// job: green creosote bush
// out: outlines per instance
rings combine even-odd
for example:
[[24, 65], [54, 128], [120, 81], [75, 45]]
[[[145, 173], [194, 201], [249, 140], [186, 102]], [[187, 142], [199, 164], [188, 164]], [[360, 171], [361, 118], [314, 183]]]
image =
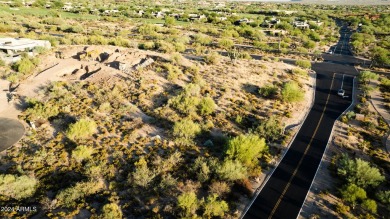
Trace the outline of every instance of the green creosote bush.
[[283, 87], [281, 92], [283, 101], [291, 103], [292, 102], [299, 102], [303, 100], [304, 98], [304, 92], [299, 86], [296, 82], [292, 81], [285, 83]]
[[111, 204], [105, 204], [102, 209], [101, 219], [120, 219], [124, 216], [123, 215], [122, 211], [118, 205], [114, 203], [109, 203]]
[[277, 95], [278, 91], [278, 88], [275, 86], [271, 84], [268, 84], [260, 88], [259, 89], [259, 93], [262, 97], [269, 98], [273, 98]]
[[216, 52], [212, 52], [212, 53], [206, 56], [205, 58], [205, 62], [210, 65], [219, 63], [219, 62], [221, 58], [221, 56]]
[[219, 177], [221, 180], [234, 181], [238, 180], [243, 179], [248, 176], [247, 175], [247, 168], [238, 160], [225, 159], [225, 160], [221, 165], [217, 167], [216, 172]]
[[73, 207], [77, 204], [75, 202], [88, 196], [96, 193], [103, 189], [104, 185], [103, 181], [96, 181], [94, 182], [79, 182], [74, 185], [74, 186], [61, 190], [56, 196], [57, 202], [57, 206], [72, 207]]
[[184, 144], [192, 142], [192, 140], [195, 136], [201, 132], [201, 128], [200, 125], [187, 118], [180, 121], [176, 122], [175, 123], [173, 129], [173, 136], [177, 138], [177, 142], [180, 143]]
[[207, 218], [220, 217], [222, 218], [229, 209], [228, 204], [223, 200], [218, 200], [218, 196], [214, 194], [208, 196], [204, 204], [204, 211], [203, 216], [205, 216]]
[[84, 119], [81, 119], [75, 123], [70, 125], [67, 131], [66, 132], [67, 137], [73, 140], [77, 139], [81, 139], [89, 137], [97, 131], [97, 124], [92, 120], [82, 118]]
[[208, 115], [212, 114], [215, 110], [216, 109], [216, 105], [214, 101], [211, 97], [205, 97], [204, 99], [203, 97], [199, 104], [199, 110], [201, 115]]
[[154, 50], [156, 47], [155, 43], [153, 42], [147, 42], [139, 44], [139, 49], [150, 50]]
[[311, 62], [307, 60], [297, 60], [295, 64], [300, 67], [307, 69], [310, 69], [311, 67]]
[[19, 200], [31, 197], [35, 192], [38, 185], [38, 180], [32, 177], [26, 176], [25, 175], [19, 176], [8, 174], [5, 175], [1, 174], [0, 177], [0, 194], [7, 199], [11, 199], [10, 198], [14, 199]]
[[293, 74], [305, 77], [309, 76], [308, 75], [308, 71], [300, 68], [295, 68], [291, 70], [293, 71], [292, 72]]
[[93, 153], [94, 153], [94, 148], [90, 146], [80, 145], [82, 146], [78, 146], [73, 150], [72, 155], [72, 157], [78, 162], [82, 162], [84, 160], [89, 159], [91, 158]]
[[178, 206], [182, 209], [183, 209], [185, 213], [184, 215], [187, 216], [194, 215], [197, 209], [199, 208], [200, 204], [200, 200], [199, 200], [194, 192], [185, 192], [178, 196]]

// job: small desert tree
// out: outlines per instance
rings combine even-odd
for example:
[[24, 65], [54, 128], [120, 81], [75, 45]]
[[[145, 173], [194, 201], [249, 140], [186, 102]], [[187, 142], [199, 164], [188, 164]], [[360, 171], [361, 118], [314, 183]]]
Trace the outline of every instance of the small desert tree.
[[378, 168], [371, 166], [369, 162], [364, 161], [360, 158], [354, 159], [350, 159], [347, 155], [343, 155], [339, 162], [337, 171], [338, 175], [339, 175], [349, 183], [351, 183], [363, 188], [370, 186], [374, 187], [379, 185], [386, 177], [382, 176]]
[[247, 167], [251, 167], [257, 164], [257, 159], [261, 157], [263, 152], [268, 149], [267, 148], [264, 138], [260, 138], [258, 135], [252, 134], [245, 135], [241, 135], [234, 138], [229, 141], [228, 146], [226, 153], [229, 159], [238, 160]]

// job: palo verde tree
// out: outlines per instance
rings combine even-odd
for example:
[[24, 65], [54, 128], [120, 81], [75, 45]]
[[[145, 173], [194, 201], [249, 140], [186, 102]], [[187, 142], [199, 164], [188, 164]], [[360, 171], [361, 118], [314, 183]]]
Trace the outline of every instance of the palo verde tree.
[[252, 134], [248, 134], [246, 135], [241, 135], [234, 138], [229, 141], [227, 148], [226, 154], [229, 159], [237, 160], [244, 164], [245, 166], [250, 167], [256, 165], [258, 160], [267, 149], [266, 143], [264, 138], [260, 138], [258, 135]]

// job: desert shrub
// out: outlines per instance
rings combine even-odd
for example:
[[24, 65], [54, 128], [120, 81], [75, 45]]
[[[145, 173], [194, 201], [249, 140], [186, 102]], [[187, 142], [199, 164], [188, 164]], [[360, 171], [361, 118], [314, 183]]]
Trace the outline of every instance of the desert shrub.
[[139, 44], [139, 49], [150, 50], [156, 49], [154, 48], [156, 47], [154, 42], [147, 42]]
[[206, 56], [205, 58], [205, 62], [208, 64], [215, 64], [219, 63], [219, 61], [221, 57], [217, 52], [212, 52], [212, 53]]
[[65, 23], [63, 19], [55, 17], [49, 17], [47, 18], [43, 20], [42, 19], [42, 23], [52, 25], [63, 25]]
[[178, 196], [178, 206], [185, 212], [185, 216], [189, 216], [195, 214], [196, 210], [199, 208], [200, 202], [197, 198], [196, 194], [193, 192], [186, 192]]
[[286, 102], [298, 102], [303, 100], [304, 98], [304, 92], [299, 86], [296, 82], [291, 81], [286, 83], [285, 83], [283, 87], [281, 92], [282, 96], [282, 100]]
[[222, 200], [222, 201], [217, 200], [218, 196], [214, 194], [215, 195], [210, 195], [208, 196], [206, 201], [204, 204], [204, 211], [203, 216], [208, 218], [219, 217], [223, 218], [223, 217], [227, 211], [228, 213], [229, 208], [227, 203], [226, 202]]
[[211, 97], [205, 97], [204, 99], [203, 97], [199, 104], [199, 110], [201, 115], [208, 115], [212, 114], [215, 110], [216, 109], [216, 105], [214, 101]]
[[175, 19], [174, 17], [167, 16], [166, 15], [164, 24], [166, 27], [170, 27], [174, 25], [176, 20]]
[[356, 206], [358, 200], [363, 200], [367, 198], [366, 193], [364, 189], [357, 186], [358, 185], [352, 184], [350, 184], [341, 190], [342, 199], [347, 202], [351, 203], [353, 207]]
[[222, 34], [222, 37], [239, 37], [239, 33], [235, 30], [231, 29], [226, 29], [222, 32], [221, 36]]
[[297, 60], [295, 63], [297, 66], [307, 69], [311, 68], [311, 62], [307, 60]]
[[153, 24], [144, 24], [138, 27], [138, 32], [143, 35], [152, 35], [159, 31], [159, 27]]
[[387, 209], [390, 210], [390, 190], [386, 190], [388, 191], [381, 191], [377, 193], [377, 196], [378, 200], [386, 206], [387, 206]]
[[40, 118], [45, 119], [58, 115], [59, 111], [59, 107], [56, 105], [52, 106], [54, 105], [45, 104], [40, 102], [34, 102], [29, 104], [29, 108], [25, 111], [25, 113], [30, 120], [33, 121]]
[[79, 36], [77, 37], [72, 37], [71, 40], [73, 45], [86, 45], [88, 43], [89, 39], [87, 37], [83, 36]]
[[386, 78], [381, 78], [380, 83], [381, 81], [381, 86], [385, 91], [389, 92], [390, 90], [390, 79]]
[[192, 115], [196, 114], [197, 109], [200, 101], [199, 97], [195, 96], [191, 96], [183, 94], [181, 94], [177, 96], [172, 98], [168, 101], [169, 105], [175, 108], [176, 109], [180, 112], [187, 115]]
[[33, 62], [30, 58], [26, 57], [23, 57], [21, 60], [12, 65], [12, 67], [14, 70], [23, 74], [28, 74], [32, 73], [32, 72], [35, 68], [35, 66]]
[[292, 68], [292, 73], [296, 75], [298, 75], [306, 77], [308, 76], [308, 72], [306, 70], [299, 68], [294, 68], [293, 70]]
[[40, 54], [46, 53], [48, 50], [47, 48], [40, 46], [36, 47], [35, 46], [34, 51], [35, 53]]
[[81, 139], [89, 137], [97, 131], [97, 125], [93, 120], [87, 119], [81, 119], [75, 123], [70, 125], [66, 133], [67, 137], [68, 137], [73, 140], [77, 139]]
[[224, 49], [228, 49], [234, 46], [234, 44], [233, 40], [227, 38], [223, 38], [219, 40], [218, 45], [219, 47]]
[[112, 108], [110, 102], [105, 102], [101, 104], [100, 103], [99, 110], [101, 112], [109, 112], [111, 109]]
[[86, 197], [87, 196], [94, 194], [101, 190], [104, 186], [104, 183], [101, 181], [96, 181], [94, 182], [80, 182], [76, 183], [73, 187], [70, 187], [60, 191], [56, 196], [57, 202], [57, 206], [71, 207], [75, 206], [75, 202]]
[[379, 77], [379, 75], [375, 73], [368, 71], [362, 71], [359, 75], [358, 77], [359, 81], [360, 82], [366, 84], [372, 80], [377, 80]]
[[111, 45], [125, 47], [130, 47], [131, 43], [130, 45], [130, 41], [122, 37], [118, 36], [119, 37], [116, 37], [110, 40], [109, 43]]
[[209, 187], [210, 191], [211, 194], [215, 194], [219, 196], [220, 197], [230, 192], [230, 187], [226, 182], [222, 182], [216, 181], [217, 182], [213, 182]]
[[350, 207], [342, 203], [337, 203], [336, 208], [337, 213], [344, 215], [345, 215], [350, 211]]
[[155, 171], [151, 170], [148, 168], [146, 160], [145, 161], [144, 157], [141, 157], [140, 160], [135, 163], [136, 169], [135, 167], [135, 171], [132, 174], [132, 179], [135, 185], [140, 186], [146, 188], [155, 177], [156, 175]]
[[89, 36], [88, 41], [89, 44], [96, 45], [106, 45], [108, 44], [108, 40], [105, 37], [101, 36], [91, 35], [93, 36]]
[[199, 85], [191, 83], [192, 84], [189, 84], [185, 87], [183, 92], [177, 96], [172, 98], [168, 101], [168, 104], [176, 109], [180, 112], [184, 114], [191, 115], [195, 114], [197, 109], [200, 102], [200, 98], [199, 97], [200, 93], [200, 89], [201, 89]]
[[176, 42], [173, 44], [176, 52], [184, 52], [186, 49], [186, 47], [184, 43], [180, 42]]
[[87, 159], [90, 159], [92, 155], [94, 152], [94, 148], [90, 146], [86, 146], [82, 145], [81, 146], [77, 146], [73, 151], [72, 153], [72, 157], [78, 162], [80, 162]]
[[202, 45], [206, 45], [210, 44], [212, 40], [211, 37], [208, 36], [204, 34], [196, 34], [194, 37], [195, 42], [200, 44]]
[[375, 201], [371, 199], [367, 199], [363, 201], [361, 207], [362, 205], [362, 208], [371, 213], [377, 213], [377, 205]]
[[160, 40], [155, 43], [155, 46], [158, 51], [166, 53], [170, 53], [175, 52], [175, 48], [174, 45], [168, 42], [167, 42]]
[[173, 134], [179, 141], [177, 142], [182, 143], [187, 143], [191, 142], [192, 138], [193, 138], [198, 134], [202, 131], [201, 130], [200, 125], [187, 118], [180, 121], [175, 122], [173, 129]]
[[5, 174], [1, 174], [0, 177], [0, 194], [7, 199], [11, 199], [10, 198], [18, 200], [24, 199], [32, 196], [35, 192], [38, 184], [38, 180], [34, 178], [28, 176], [22, 175], [24, 176], [18, 176], [9, 174], [3, 175]]
[[164, 67], [167, 71], [168, 72], [167, 76], [167, 80], [172, 82], [178, 79], [183, 73], [179, 67], [177, 66], [172, 65], [168, 63], [169, 64], [165, 64]]
[[123, 215], [122, 211], [118, 205], [114, 203], [109, 203], [111, 204], [105, 204], [102, 209], [101, 219], [120, 219], [124, 216]]
[[282, 130], [283, 132], [283, 126], [280, 119], [278, 119], [274, 116], [272, 116], [268, 118], [262, 121], [261, 121], [260, 125], [256, 128], [256, 133], [258, 133], [260, 137], [266, 138], [267, 142], [272, 142], [279, 139], [280, 140], [281, 139], [283, 135]]
[[216, 172], [219, 178], [223, 180], [232, 181], [234, 181], [245, 178], [247, 175], [247, 168], [243, 166], [241, 162], [237, 160], [225, 159], [225, 160], [221, 165], [217, 167]]
[[202, 157], [198, 157], [195, 161], [191, 169], [191, 173], [192, 172], [197, 176], [197, 180], [202, 183], [208, 181], [211, 173], [211, 171], [208, 165], [206, 158]]
[[233, 160], [238, 160], [247, 167], [251, 167], [258, 164], [258, 160], [267, 149], [266, 142], [265, 144], [265, 139], [258, 136], [254, 134], [248, 134], [246, 135], [240, 135], [230, 140], [229, 140], [226, 153], [227, 157]]
[[259, 93], [262, 97], [269, 98], [273, 98], [277, 95], [278, 91], [278, 88], [275, 86], [271, 84], [268, 84], [264, 86], [259, 89]]

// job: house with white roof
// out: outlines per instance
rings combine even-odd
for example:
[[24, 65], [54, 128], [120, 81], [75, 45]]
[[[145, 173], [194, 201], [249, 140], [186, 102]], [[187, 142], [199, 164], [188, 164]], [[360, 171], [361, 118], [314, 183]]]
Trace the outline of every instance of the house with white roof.
[[33, 50], [38, 47], [43, 47], [47, 49], [51, 49], [51, 45], [49, 41], [45, 40], [35, 40], [24, 38], [0, 38], [0, 58], [7, 63], [11, 63], [19, 60], [20, 58], [20, 54], [24, 52], [27, 52], [30, 56], [34, 55]]

